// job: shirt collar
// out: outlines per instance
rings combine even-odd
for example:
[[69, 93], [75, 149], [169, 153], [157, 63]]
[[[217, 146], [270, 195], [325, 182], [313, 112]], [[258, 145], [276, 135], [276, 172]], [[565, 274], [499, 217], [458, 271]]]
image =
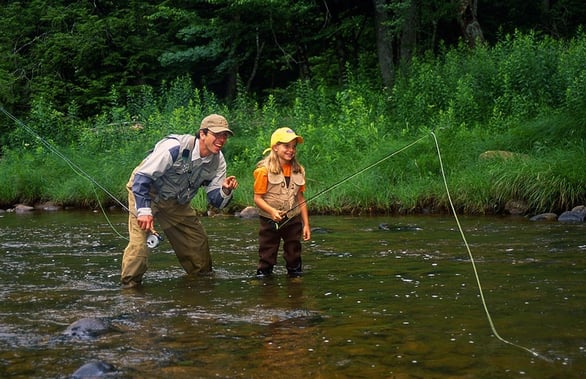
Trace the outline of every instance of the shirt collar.
[[211, 161], [213, 157], [213, 153], [205, 157], [201, 157], [200, 154], [200, 143], [199, 139], [195, 139], [193, 151], [192, 156], [192, 161], [200, 161], [203, 163], [207, 163]]

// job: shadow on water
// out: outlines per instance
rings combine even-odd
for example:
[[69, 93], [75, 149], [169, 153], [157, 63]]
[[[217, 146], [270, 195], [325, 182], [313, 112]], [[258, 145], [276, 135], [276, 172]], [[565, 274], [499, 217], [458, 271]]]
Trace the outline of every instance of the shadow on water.
[[[202, 219], [211, 237], [215, 272], [209, 276], [185, 277], [167, 241], [152, 251], [144, 287], [134, 290], [121, 290], [118, 284], [121, 253], [126, 243], [99, 213], [69, 212], [0, 215], [0, 301], [0, 376], [14, 378], [67, 378], [87, 362], [106, 362], [117, 370], [108, 377], [234, 378], [299, 377], [340, 378], [580, 378], [586, 376], [586, 237], [585, 224], [532, 223], [520, 218], [466, 218], [460, 219], [477, 265], [488, 309], [500, 336], [551, 358], [549, 363], [492, 336], [468, 255], [452, 217], [375, 217], [371, 218], [314, 216], [311, 221], [315, 229], [311, 241], [304, 243], [304, 278], [287, 279], [281, 258], [272, 279], [255, 280], [257, 221], [226, 217]], [[67, 333], [69, 325], [84, 318], [91, 334]], [[112, 225], [125, 236], [125, 214], [111, 214]]]

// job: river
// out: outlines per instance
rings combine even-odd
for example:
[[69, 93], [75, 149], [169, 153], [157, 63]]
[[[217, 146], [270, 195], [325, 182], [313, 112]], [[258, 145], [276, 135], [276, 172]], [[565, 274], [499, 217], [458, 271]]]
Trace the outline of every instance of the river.
[[[105, 361], [116, 369], [109, 377], [124, 378], [581, 378], [586, 377], [586, 224], [529, 221], [521, 217], [459, 217], [462, 234], [453, 216], [382, 216], [374, 217], [312, 216], [313, 239], [303, 243], [304, 277], [287, 279], [281, 256], [272, 279], [254, 279], [257, 257], [257, 221], [225, 216], [201, 218], [210, 238], [215, 271], [212, 276], [186, 278], [166, 240], [153, 250], [142, 289], [122, 290], [118, 283], [122, 252], [126, 244], [126, 218], [125, 214], [75, 211], [37, 212], [26, 214], [0, 213], [0, 378], [68, 378], [86, 362]], [[90, 338], [64, 336], [66, 327], [77, 320], [90, 317], [108, 321], [108, 331]], [[474, 261], [470, 259], [464, 240], [468, 243]]]

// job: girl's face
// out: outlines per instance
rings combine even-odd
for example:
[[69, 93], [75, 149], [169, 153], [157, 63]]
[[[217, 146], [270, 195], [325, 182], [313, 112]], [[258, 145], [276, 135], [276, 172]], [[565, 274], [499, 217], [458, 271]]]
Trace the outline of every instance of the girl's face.
[[281, 162], [289, 162], [295, 157], [296, 151], [297, 140], [295, 139], [287, 143], [278, 143], [273, 146], [273, 150], [277, 155]]

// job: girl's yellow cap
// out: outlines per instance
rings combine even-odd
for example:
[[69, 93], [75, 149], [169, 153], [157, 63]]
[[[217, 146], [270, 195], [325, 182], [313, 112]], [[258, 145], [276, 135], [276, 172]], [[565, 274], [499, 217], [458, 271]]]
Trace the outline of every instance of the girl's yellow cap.
[[264, 153], [268, 152], [272, 147], [278, 143], [286, 143], [290, 142], [295, 139], [297, 140], [297, 143], [303, 143], [303, 137], [298, 135], [291, 129], [287, 127], [283, 127], [278, 129], [274, 131], [271, 137], [271, 147], [264, 150], [263, 154]]

